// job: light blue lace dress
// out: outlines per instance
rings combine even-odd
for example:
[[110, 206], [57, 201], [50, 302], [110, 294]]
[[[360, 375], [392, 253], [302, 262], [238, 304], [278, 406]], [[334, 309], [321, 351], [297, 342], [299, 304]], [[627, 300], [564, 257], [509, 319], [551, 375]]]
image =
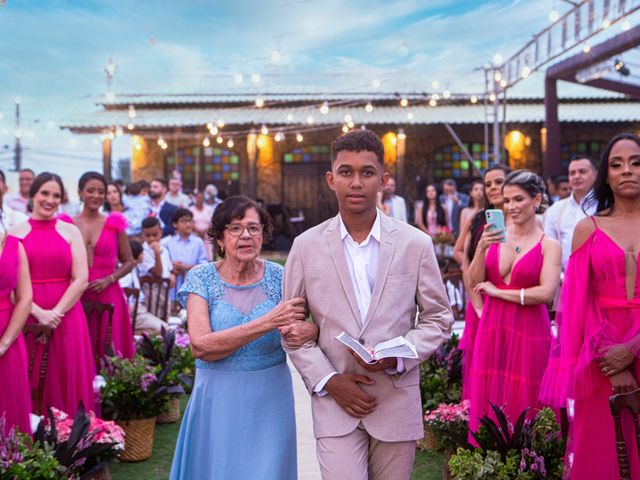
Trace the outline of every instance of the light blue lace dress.
[[[173, 461], [170, 478], [186, 480], [214, 479], [227, 480], [288, 480], [297, 478], [295, 419], [291, 377], [278, 331], [263, 335], [221, 360], [210, 362], [197, 359], [195, 383], [181, 426]], [[184, 306], [190, 293], [198, 295], [207, 300], [209, 306], [210, 322], [214, 332], [242, 325], [263, 315], [276, 306], [281, 300], [282, 266], [265, 260], [264, 276], [257, 284], [238, 287], [224, 282], [219, 276], [214, 263], [197, 266], [190, 271], [176, 297]]]

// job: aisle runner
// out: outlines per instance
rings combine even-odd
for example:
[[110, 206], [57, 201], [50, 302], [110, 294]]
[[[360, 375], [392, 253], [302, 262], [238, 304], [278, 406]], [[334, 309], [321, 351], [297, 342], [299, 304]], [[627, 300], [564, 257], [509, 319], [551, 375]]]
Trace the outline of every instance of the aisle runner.
[[321, 478], [318, 464], [315, 453], [315, 440], [313, 434], [311, 407], [309, 395], [300, 376], [291, 363], [289, 363], [291, 370], [295, 400], [296, 421], [297, 429], [298, 472], [298, 480], [320, 480]]

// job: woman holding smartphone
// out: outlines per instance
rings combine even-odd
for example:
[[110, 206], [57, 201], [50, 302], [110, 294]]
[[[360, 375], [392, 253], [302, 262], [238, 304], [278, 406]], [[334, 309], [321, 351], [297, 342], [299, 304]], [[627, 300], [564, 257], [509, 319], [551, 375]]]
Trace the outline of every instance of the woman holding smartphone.
[[476, 334], [469, 378], [468, 396], [471, 402], [469, 426], [470, 431], [476, 431], [481, 417], [487, 414], [493, 416], [490, 402], [500, 406], [505, 405], [505, 413], [513, 424], [524, 409], [530, 408], [528, 415], [532, 419], [540, 405], [538, 399], [541, 381], [547, 364], [551, 340], [550, 324], [546, 304], [552, 302], [559, 284], [561, 267], [561, 248], [558, 242], [545, 236], [535, 217], [540, 210], [545, 187], [543, 181], [535, 174], [527, 170], [518, 170], [506, 176], [502, 190], [504, 210], [509, 218], [509, 226], [505, 229], [503, 210], [486, 210], [487, 221], [469, 269], [469, 280], [474, 292], [485, 295], [485, 303]]

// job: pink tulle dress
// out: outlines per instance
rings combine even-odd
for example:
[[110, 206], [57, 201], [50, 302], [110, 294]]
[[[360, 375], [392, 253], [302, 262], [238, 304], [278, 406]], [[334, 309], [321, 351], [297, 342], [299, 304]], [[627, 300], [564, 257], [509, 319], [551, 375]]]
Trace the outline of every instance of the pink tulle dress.
[[[514, 423], [525, 408], [530, 407], [528, 417], [532, 418], [541, 406], [538, 399], [541, 381], [548, 361], [551, 338], [550, 320], [545, 305], [523, 305], [487, 296], [475, 338], [469, 382], [468, 396], [470, 401], [469, 429], [476, 432], [481, 417], [488, 414], [495, 419], [489, 402], [503, 406], [510, 422]], [[529, 288], [539, 285], [543, 260], [541, 239], [533, 248], [520, 257], [512, 268], [511, 281], [507, 284], [499, 273], [500, 244], [493, 244], [486, 253], [486, 279], [501, 289], [514, 289]]]
[[[125, 358], [133, 358], [135, 351], [132, 328], [132, 323], [126, 298], [122, 289], [117, 280], [99, 293], [87, 289], [81, 299], [110, 304], [114, 306], [111, 338], [113, 351], [118, 355]], [[120, 212], [111, 212], [106, 219], [104, 227], [94, 247], [93, 264], [89, 266], [89, 282], [106, 277], [114, 273], [118, 263], [118, 234], [124, 232], [128, 226], [126, 218]], [[90, 334], [94, 335], [95, 324], [94, 319], [90, 319]], [[101, 357], [106, 353], [102, 344], [97, 354]]]
[[[87, 410], [95, 410], [95, 398], [93, 383], [96, 371], [85, 314], [79, 301], [64, 316], [59, 326], [54, 330], [49, 342], [49, 358], [43, 396], [43, 405], [55, 407], [73, 416], [81, 399]], [[33, 291], [33, 302], [43, 309], [53, 309], [70, 285], [72, 272], [72, 254], [70, 245], [56, 230], [58, 219], [44, 220], [29, 219], [31, 230], [22, 240], [29, 262]], [[35, 349], [35, 362], [30, 380], [32, 389], [37, 387], [43, 348], [42, 344], [36, 343], [30, 335], [26, 341], [29, 354]], [[30, 316], [27, 323], [37, 323], [36, 317]]]
[[[28, 360], [23, 337], [21, 333], [0, 359], [0, 378], [6, 387], [0, 389], [0, 416], [5, 415], [5, 434], [15, 425], [24, 433], [31, 433], [29, 418], [31, 411], [31, 395], [28, 376]], [[13, 310], [13, 305], [9, 296], [17, 286], [19, 266], [19, 240], [12, 236], [7, 236], [4, 248], [0, 257], [0, 336], [2, 336], [10, 321]]]
[[[607, 348], [616, 344], [626, 344], [636, 356], [640, 355], [639, 337], [640, 333], [640, 274], [636, 280], [633, 300], [627, 301], [626, 284], [625, 252], [604, 232], [597, 228], [583, 245], [574, 252], [570, 258], [564, 280], [562, 295], [563, 310], [558, 335], [542, 385], [541, 400], [554, 406], [564, 407], [568, 398], [576, 399], [565, 464], [570, 478], [575, 480], [608, 479], [618, 478], [619, 474], [616, 452], [614, 424], [609, 405], [609, 398], [613, 393], [610, 380], [601, 373], [596, 361]], [[632, 477], [640, 480], [640, 463], [637, 458], [631, 414], [623, 416]], [[640, 380], [640, 362], [637, 357], [632, 367], [636, 380]]]

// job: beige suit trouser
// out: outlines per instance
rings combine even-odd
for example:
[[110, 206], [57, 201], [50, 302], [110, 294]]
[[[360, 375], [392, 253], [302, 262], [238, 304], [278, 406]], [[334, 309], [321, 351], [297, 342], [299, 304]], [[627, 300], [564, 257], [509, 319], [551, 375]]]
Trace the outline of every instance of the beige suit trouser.
[[341, 437], [325, 437], [317, 439], [316, 452], [323, 480], [406, 480], [410, 479], [414, 462], [416, 445], [416, 441], [394, 442], [383, 442], [372, 437], [360, 426], [349, 434]]

